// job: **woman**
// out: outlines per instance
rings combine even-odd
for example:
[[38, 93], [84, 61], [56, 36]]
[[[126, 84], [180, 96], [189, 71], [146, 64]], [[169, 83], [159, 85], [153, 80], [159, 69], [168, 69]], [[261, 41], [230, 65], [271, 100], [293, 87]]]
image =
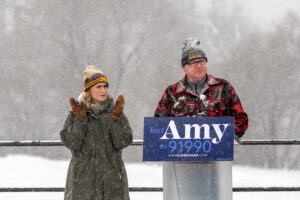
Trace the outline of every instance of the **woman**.
[[98, 69], [92, 65], [87, 67], [84, 73], [84, 92], [79, 96], [78, 100], [79, 104], [71, 97], [70, 102], [72, 108], [65, 122], [63, 130], [59, 133], [65, 146], [71, 150], [72, 156], [68, 171], [65, 192], [65, 200], [129, 200], [128, 182], [124, 164], [121, 157], [121, 151], [132, 142], [132, 131], [126, 116], [122, 113], [124, 104], [124, 98], [120, 95], [114, 106], [112, 95], [108, 95], [108, 81], [106, 76]]

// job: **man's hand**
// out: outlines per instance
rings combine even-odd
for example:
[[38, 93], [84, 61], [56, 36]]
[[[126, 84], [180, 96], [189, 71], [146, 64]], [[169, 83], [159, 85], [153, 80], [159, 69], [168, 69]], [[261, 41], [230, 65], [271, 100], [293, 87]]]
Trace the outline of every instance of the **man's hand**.
[[114, 119], [119, 117], [124, 108], [124, 105], [125, 101], [123, 96], [121, 95], [120, 95], [117, 100], [112, 112], [112, 116], [110, 116]]
[[86, 116], [86, 109], [82, 101], [80, 105], [76, 104], [78, 103], [74, 100], [75, 99], [71, 97], [69, 101], [70, 101], [70, 104], [74, 113], [80, 116]]

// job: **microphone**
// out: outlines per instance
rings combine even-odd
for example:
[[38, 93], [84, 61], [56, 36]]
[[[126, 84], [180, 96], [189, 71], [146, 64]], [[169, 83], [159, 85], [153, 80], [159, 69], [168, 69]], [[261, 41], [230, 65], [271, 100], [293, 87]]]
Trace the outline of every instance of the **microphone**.
[[179, 106], [184, 104], [186, 102], [186, 98], [187, 97], [183, 96], [182, 97], [181, 96], [175, 104], [174, 103], [173, 109], [177, 110]]
[[202, 112], [198, 113], [197, 115], [203, 116], [207, 116], [208, 112], [208, 103], [206, 95], [202, 94], [200, 95], [200, 99], [204, 107]]

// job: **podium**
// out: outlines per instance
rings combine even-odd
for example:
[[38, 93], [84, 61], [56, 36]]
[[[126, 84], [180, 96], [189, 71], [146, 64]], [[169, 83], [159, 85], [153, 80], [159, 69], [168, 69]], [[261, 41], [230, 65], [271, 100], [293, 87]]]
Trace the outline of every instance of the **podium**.
[[168, 200], [232, 200], [232, 161], [224, 161], [220, 162], [163, 162], [163, 200]]
[[160, 118], [146, 117], [144, 121], [144, 136], [143, 161], [163, 162], [163, 200], [232, 200], [232, 171], [234, 131], [234, 117], [164, 117]]

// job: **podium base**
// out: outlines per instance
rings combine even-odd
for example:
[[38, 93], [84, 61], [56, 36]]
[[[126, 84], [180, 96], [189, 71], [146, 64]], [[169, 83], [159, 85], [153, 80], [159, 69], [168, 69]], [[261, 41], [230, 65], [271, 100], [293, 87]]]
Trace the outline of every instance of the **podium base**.
[[220, 162], [163, 162], [163, 199], [166, 200], [232, 200], [232, 161], [224, 161]]

